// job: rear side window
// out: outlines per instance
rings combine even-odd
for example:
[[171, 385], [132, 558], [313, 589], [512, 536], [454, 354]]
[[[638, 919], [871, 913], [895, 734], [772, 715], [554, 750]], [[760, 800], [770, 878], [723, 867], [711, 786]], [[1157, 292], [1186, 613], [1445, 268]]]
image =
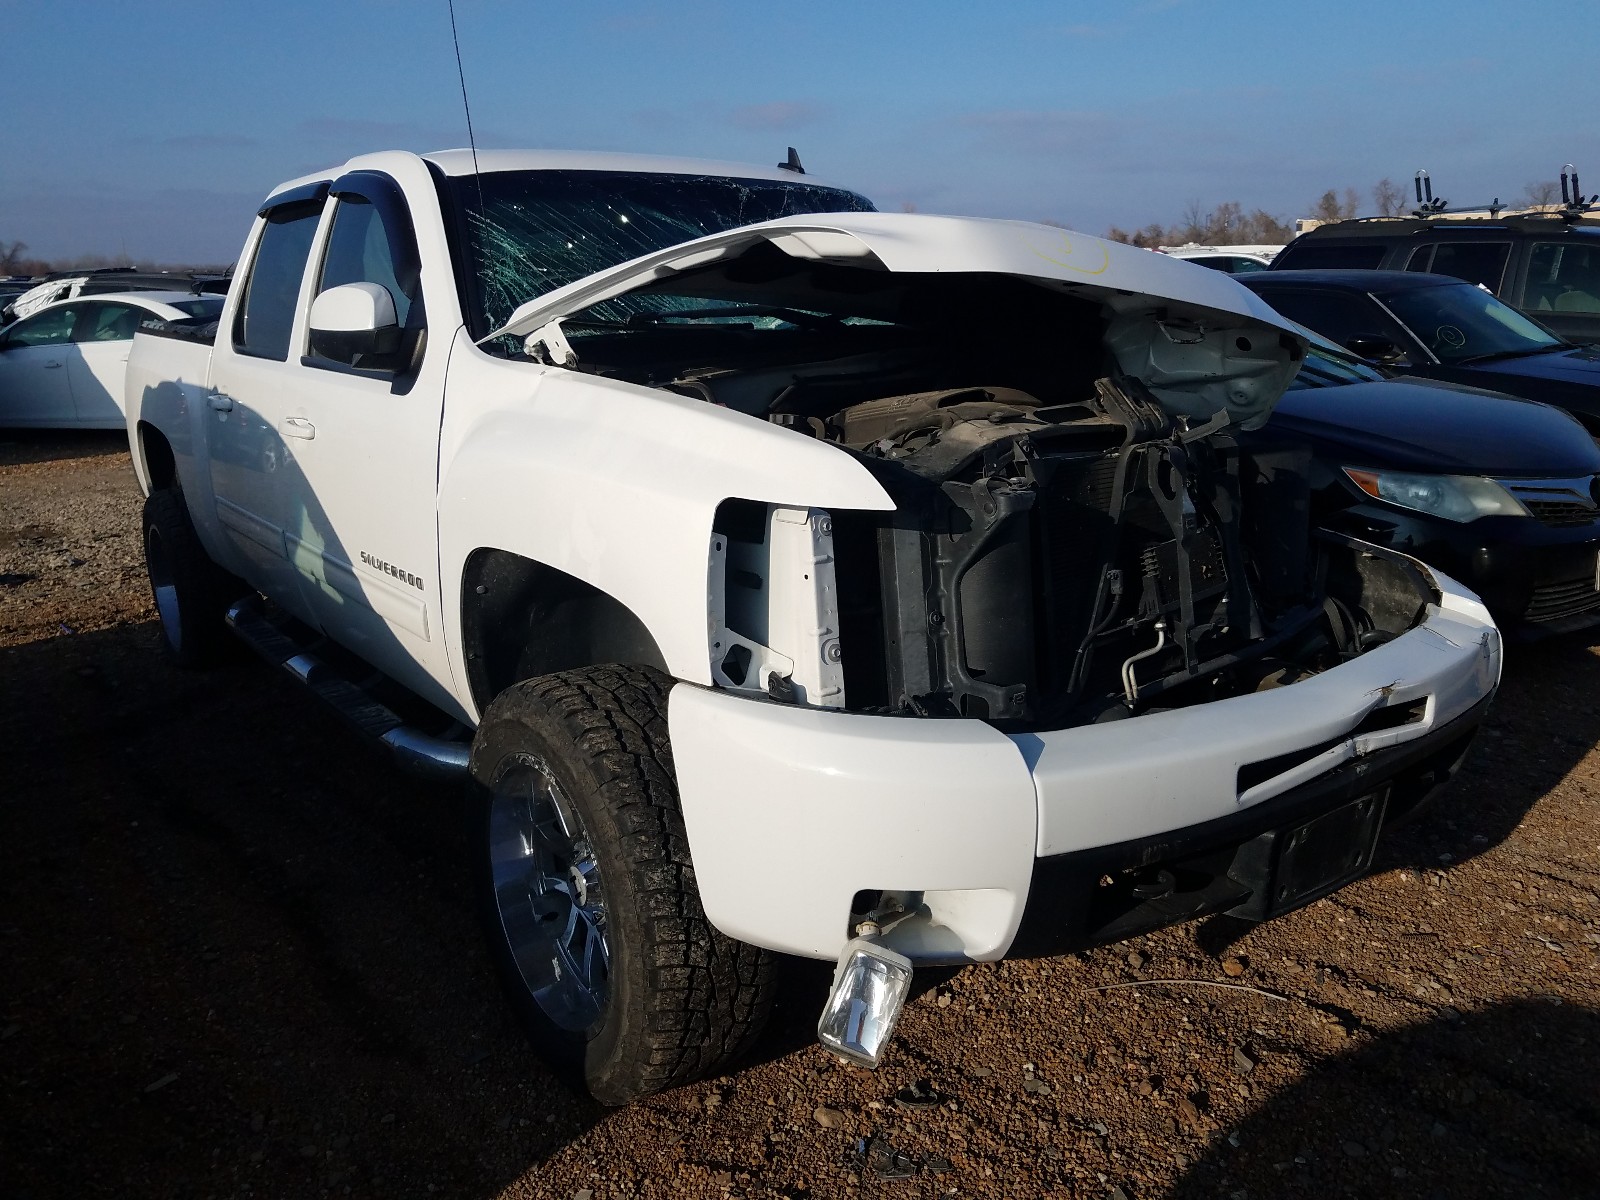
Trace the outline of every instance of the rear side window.
[[1276, 268], [1303, 269], [1377, 269], [1383, 261], [1386, 247], [1383, 243], [1363, 243], [1329, 239], [1297, 242], [1288, 247], [1272, 265]]
[[128, 340], [132, 338], [146, 311], [126, 304], [99, 303], [87, 305], [74, 330], [73, 340], [80, 343], [88, 342]]
[[234, 319], [233, 348], [248, 355], [286, 360], [296, 304], [322, 207], [321, 200], [284, 206], [269, 212], [245, 288], [243, 300]]
[[1494, 291], [1499, 289], [1510, 252], [1510, 244], [1479, 241], [1449, 242], [1420, 247], [1413, 252], [1406, 265], [1406, 270], [1414, 272], [1429, 272], [1452, 276], [1474, 284], [1480, 284]]
[[1532, 249], [1524, 309], [1529, 311], [1591, 313], [1600, 313], [1600, 246], [1548, 243], [1535, 243]]

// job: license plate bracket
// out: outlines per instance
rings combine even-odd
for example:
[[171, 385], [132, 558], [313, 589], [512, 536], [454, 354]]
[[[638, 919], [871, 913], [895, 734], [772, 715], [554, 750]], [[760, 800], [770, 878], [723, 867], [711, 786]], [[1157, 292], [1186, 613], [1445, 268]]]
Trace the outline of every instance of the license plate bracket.
[[1386, 789], [1357, 798], [1302, 824], [1266, 833], [1241, 848], [1228, 874], [1251, 888], [1251, 898], [1230, 911], [1235, 915], [1256, 920], [1269, 919], [1311, 903], [1365, 874], [1371, 867], [1389, 795]]

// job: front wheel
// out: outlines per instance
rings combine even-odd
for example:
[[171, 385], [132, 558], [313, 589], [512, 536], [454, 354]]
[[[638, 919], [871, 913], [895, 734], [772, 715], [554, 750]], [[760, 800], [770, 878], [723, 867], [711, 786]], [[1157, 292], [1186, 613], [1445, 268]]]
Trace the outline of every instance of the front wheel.
[[769, 952], [725, 937], [708, 923], [699, 900], [674, 780], [665, 714], [670, 678], [646, 668], [607, 666], [555, 674], [512, 686], [489, 705], [474, 742], [470, 765], [477, 807], [481, 891], [490, 946], [505, 987], [538, 1049], [600, 1102], [617, 1105], [716, 1072], [754, 1041], [770, 1008], [775, 960]]

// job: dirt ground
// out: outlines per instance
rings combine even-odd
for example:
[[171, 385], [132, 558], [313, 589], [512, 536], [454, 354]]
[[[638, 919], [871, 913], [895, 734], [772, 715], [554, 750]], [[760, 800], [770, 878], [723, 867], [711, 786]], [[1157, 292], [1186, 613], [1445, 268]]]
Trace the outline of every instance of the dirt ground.
[[[1215, 918], [1076, 957], [981, 966], [923, 979], [884, 1068], [875, 1073], [839, 1066], [810, 1040], [829, 969], [788, 962], [778, 1009], [754, 1060], [728, 1075], [619, 1111], [602, 1110], [560, 1086], [525, 1045], [500, 998], [474, 923], [457, 795], [401, 777], [287, 679], [250, 660], [211, 676], [176, 672], [161, 657], [139, 549], [137, 488], [117, 435], [0, 438], [0, 1189], [9, 1200], [51, 1197], [928, 1197], [1600, 1197], [1600, 705], [1600, 638], [1514, 647], [1493, 718], [1463, 776], [1440, 803], [1388, 841], [1373, 877], [1275, 923], [1251, 928]], [[852, 1157], [858, 1139], [877, 1134], [922, 1168], [908, 1180], [886, 1181]], [[910, 1112], [895, 1105], [896, 1090], [921, 1082], [943, 1102]]]

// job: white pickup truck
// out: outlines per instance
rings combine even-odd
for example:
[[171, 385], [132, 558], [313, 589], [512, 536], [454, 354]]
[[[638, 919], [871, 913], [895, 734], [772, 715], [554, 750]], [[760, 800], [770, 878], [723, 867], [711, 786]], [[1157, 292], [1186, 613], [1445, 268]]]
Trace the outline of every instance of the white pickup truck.
[[1368, 870], [1381, 828], [1421, 804], [1459, 765], [1500, 677], [1498, 631], [1476, 598], [1416, 561], [1310, 528], [1303, 451], [1230, 435], [1261, 424], [1301, 361], [1302, 336], [1227, 275], [1045, 225], [874, 212], [864, 199], [793, 170], [587, 153], [377, 153], [281, 186], [260, 207], [218, 326], [141, 330], [128, 363], [128, 432], [146, 504], [146, 557], [168, 649], [185, 665], [209, 661], [229, 626], [416, 767], [471, 776], [488, 933], [508, 990], [536, 1042], [603, 1101], [618, 1103], [719, 1069], [757, 1034], [771, 997], [774, 952], [838, 961], [819, 1035], [826, 1046], [870, 1065], [882, 1054], [915, 967], [1081, 948], [1215, 911], [1263, 920], [1326, 894]]

